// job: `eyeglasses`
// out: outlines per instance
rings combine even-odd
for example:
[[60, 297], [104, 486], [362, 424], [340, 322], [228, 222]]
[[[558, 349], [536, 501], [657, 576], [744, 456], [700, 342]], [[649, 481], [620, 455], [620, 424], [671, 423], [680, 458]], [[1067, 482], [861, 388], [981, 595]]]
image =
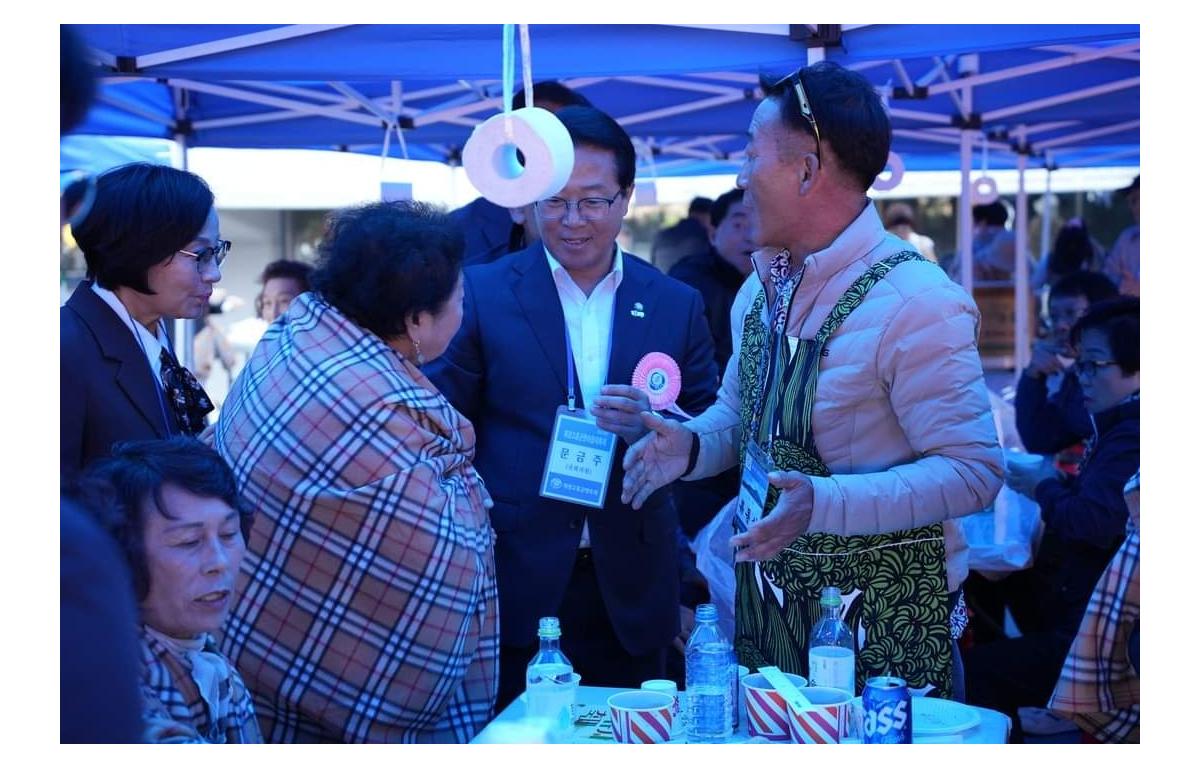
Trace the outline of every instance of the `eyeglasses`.
[[232, 245], [231, 241], [218, 239], [215, 245], [201, 249], [195, 252], [181, 249], [176, 252], [194, 259], [198, 271], [203, 271], [206, 266], [214, 263], [219, 268], [223, 263]]
[[565, 217], [573, 204], [581, 218], [590, 221], [600, 220], [608, 214], [612, 205], [623, 192], [619, 191], [612, 198], [596, 197], [588, 197], [575, 201], [568, 200], [558, 197], [552, 197], [537, 202], [537, 209], [545, 220], [557, 220]]
[[1077, 360], [1074, 366], [1079, 376], [1087, 376], [1090, 378], [1096, 376], [1100, 368], [1118, 364], [1117, 361], [1107, 360]]
[[800, 77], [800, 68], [777, 81], [771, 88], [777, 89], [789, 84], [793, 86], [801, 113], [810, 123], [816, 140], [818, 163], [822, 163], [820, 132]]

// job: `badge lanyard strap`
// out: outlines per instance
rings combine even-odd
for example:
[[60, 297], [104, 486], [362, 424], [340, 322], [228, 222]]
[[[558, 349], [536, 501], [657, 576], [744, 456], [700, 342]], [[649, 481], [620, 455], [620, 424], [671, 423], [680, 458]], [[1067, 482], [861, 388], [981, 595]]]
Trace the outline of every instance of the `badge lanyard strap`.
[[[778, 312], [778, 304], [784, 298], [778, 293], [769, 311], [768, 341], [760, 357], [759, 370], [764, 372], [759, 388], [757, 403], [751, 429], [751, 439], [757, 442], [767, 398], [767, 392], [774, 374], [777, 356], [772, 354], [776, 344], [786, 344], [786, 333], [787, 319], [790, 315], [795, 296], [795, 289], [802, 279], [807, 264], [802, 264], [798, 272], [787, 281], [792, 287], [788, 299], [783, 329], [777, 332], [775, 328], [775, 318]], [[780, 416], [780, 408], [777, 407], [772, 415], [769, 433], [767, 437], [767, 450], [769, 454]], [[790, 358], [784, 372], [784, 382], [793, 369], [798, 354]]]
[[[570, 411], [575, 411], [575, 382], [576, 372], [569, 328], [564, 315], [564, 332], [566, 348], [567, 395], [568, 407]], [[605, 371], [605, 380], [607, 380], [607, 374], [611, 367], [611, 357], [614, 344], [613, 337], [613, 329], [615, 325], [616, 305], [615, 296], [608, 339], [608, 359]]]

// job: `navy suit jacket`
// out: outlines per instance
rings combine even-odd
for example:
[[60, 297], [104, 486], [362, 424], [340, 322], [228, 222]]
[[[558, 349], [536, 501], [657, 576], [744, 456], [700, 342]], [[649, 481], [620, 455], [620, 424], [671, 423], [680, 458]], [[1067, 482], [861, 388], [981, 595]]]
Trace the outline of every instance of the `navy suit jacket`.
[[114, 443], [127, 440], [164, 438], [179, 432], [177, 426], [167, 422], [164, 414], [165, 402], [159, 398], [159, 388], [145, 355], [128, 327], [104, 301], [92, 291], [90, 282], [83, 281], [60, 310], [60, 476], [71, 479], [92, 459], [108, 456]]
[[[539, 489], [557, 407], [566, 405], [566, 347], [564, 314], [541, 242], [494, 262], [464, 269], [464, 323], [445, 354], [425, 367], [430, 378], [478, 430], [475, 463], [494, 500], [491, 517], [495, 531], [502, 643], [515, 647], [535, 644], [538, 617], [556, 615], [569, 582], [585, 516], [588, 524], [598, 582], [610, 622], [626, 651], [637, 656], [669, 645], [679, 629], [678, 517], [668, 489], [660, 489], [637, 511], [619, 501], [625, 445], [619, 437], [604, 508], [598, 509], [540, 497]], [[615, 296], [608, 383], [630, 384], [634, 367], [645, 354], [656, 351], [671, 355], [681, 366], [683, 387], [678, 403], [686, 412], [699, 413], [714, 400], [718, 378], [700, 293], [626, 253], [622, 281]], [[644, 317], [633, 316], [635, 302], [641, 302]]]

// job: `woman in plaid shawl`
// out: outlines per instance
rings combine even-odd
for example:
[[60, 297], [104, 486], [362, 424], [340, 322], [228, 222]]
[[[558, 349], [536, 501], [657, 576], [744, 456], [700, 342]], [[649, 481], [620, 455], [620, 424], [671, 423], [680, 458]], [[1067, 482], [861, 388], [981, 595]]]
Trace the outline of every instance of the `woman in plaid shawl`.
[[488, 493], [471, 463], [475, 448], [475, 430], [430, 383], [418, 366], [443, 352], [462, 322], [462, 235], [447, 216], [419, 203], [377, 203], [338, 212], [330, 221], [310, 285], [268, 329], [229, 394], [215, 430], [215, 446], [233, 467], [243, 501], [258, 512], [241, 575], [244, 587], [222, 644], [247, 678], [268, 741], [465, 742], [489, 720], [496, 692], [498, 618]]
[[233, 587], [252, 517], [240, 509], [232, 472], [216, 452], [189, 436], [168, 439], [119, 443], [110, 458], [99, 460], [88, 468], [82, 481], [84, 496], [121, 549], [130, 567], [139, 607], [143, 741], [154, 743], [256, 743], [262, 741], [252, 702], [239, 673], [217, 647], [212, 635], [220, 630], [233, 600]]

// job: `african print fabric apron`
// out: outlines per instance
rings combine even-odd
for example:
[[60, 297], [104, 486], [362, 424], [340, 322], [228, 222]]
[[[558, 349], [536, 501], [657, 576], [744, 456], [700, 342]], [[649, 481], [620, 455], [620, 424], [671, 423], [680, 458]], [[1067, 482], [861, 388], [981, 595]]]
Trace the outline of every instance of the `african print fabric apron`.
[[[770, 561], [736, 564], [735, 647], [740, 663], [753, 669], [769, 664], [808, 677], [807, 636], [820, 616], [819, 599], [823, 586], [838, 586], [849, 607], [842, 612], [857, 641], [856, 686], [860, 691], [867, 677], [886, 674], [902, 676], [914, 691], [926, 690], [928, 696], [951, 696], [951, 639], [943, 525], [939, 523], [911, 530], [875, 535], [842, 536], [824, 533], [803, 534]], [[766, 292], [760, 290], [744, 322], [739, 364], [742, 436], [740, 454], [743, 464], [748, 439], [754, 438], [767, 449], [778, 470], [797, 470], [816, 477], [832, 474], [819, 457], [812, 434], [812, 416], [820, 358], [826, 342], [878, 281], [900, 262], [925, 260], [919, 253], [901, 252], [870, 267], [841, 297], [813, 339], [799, 339], [793, 354], [784, 332], [772, 333], [762, 319]], [[764, 516], [776, 505], [780, 490], [770, 486], [764, 509]], [[754, 395], [764, 392], [763, 376], [771, 381], [760, 403]], [[790, 303], [790, 289], [780, 299]]]

